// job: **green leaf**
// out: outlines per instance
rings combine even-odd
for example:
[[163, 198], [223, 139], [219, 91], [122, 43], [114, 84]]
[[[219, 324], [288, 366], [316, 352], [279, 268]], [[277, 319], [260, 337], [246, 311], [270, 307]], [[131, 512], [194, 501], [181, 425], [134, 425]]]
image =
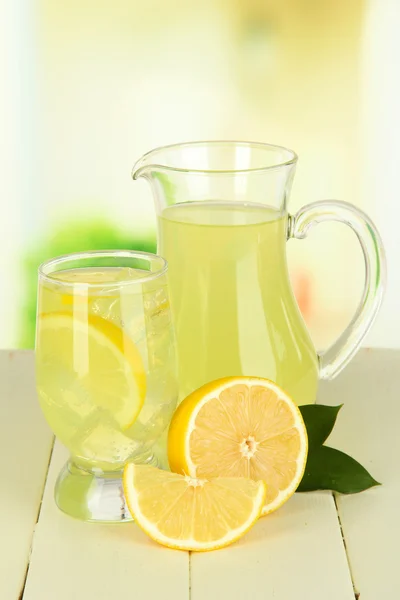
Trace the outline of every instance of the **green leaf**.
[[299, 492], [307, 492], [317, 490], [330, 490], [339, 492], [343, 494], [351, 494], [360, 492], [377, 485], [380, 485], [367, 471], [364, 467], [351, 457], [341, 451], [325, 446], [321, 446], [312, 450], [308, 456], [305, 472], [302, 480], [297, 490]]
[[336, 406], [334, 407], [322, 405], [305, 405], [299, 407], [307, 430], [308, 437], [309, 451], [319, 447], [323, 444], [330, 434], [334, 426], [339, 411], [343, 405]]

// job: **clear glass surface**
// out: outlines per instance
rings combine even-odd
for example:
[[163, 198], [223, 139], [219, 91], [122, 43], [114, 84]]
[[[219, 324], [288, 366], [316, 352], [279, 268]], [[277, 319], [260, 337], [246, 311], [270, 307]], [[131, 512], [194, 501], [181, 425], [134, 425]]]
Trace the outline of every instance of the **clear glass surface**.
[[39, 401], [44, 414], [55, 435], [69, 450], [71, 457], [57, 480], [55, 495], [57, 504], [65, 512], [79, 518], [92, 521], [119, 521], [131, 519], [124, 500], [121, 478], [123, 468], [127, 461], [155, 463], [152, 448], [168, 426], [177, 401], [176, 361], [167, 282], [167, 264], [161, 257], [145, 253], [124, 251], [108, 251], [71, 255], [50, 260], [39, 268], [39, 282], [36, 349], [36, 372]]

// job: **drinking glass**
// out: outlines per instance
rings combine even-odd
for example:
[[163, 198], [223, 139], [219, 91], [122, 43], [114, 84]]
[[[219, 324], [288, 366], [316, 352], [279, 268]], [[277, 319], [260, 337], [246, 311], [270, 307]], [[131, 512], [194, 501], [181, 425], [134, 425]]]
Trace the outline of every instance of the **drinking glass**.
[[59, 475], [55, 488], [55, 500], [61, 510], [75, 517], [89, 521], [122, 521], [131, 519], [124, 497], [122, 482], [122, 471], [127, 461], [156, 464], [152, 448], [169, 423], [177, 401], [176, 361], [167, 284], [167, 263], [162, 257], [146, 253], [129, 251], [101, 251], [73, 254], [51, 259], [39, 267], [39, 277], [36, 346], [36, 372], [39, 401], [47, 422], [57, 437], [69, 450], [70, 458]]

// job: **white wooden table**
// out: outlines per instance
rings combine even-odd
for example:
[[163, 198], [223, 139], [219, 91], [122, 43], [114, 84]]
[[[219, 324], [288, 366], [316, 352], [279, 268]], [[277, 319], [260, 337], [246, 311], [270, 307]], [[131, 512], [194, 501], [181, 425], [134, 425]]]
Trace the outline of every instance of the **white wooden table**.
[[76, 521], [59, 512], [52, 499], [55, 479], [66, 457], [66, 451], [56, 443], [42, 416], [37, 403], [34, 382], [33, 353], [23, 351], [0, 353], [0, 600], [112, 600], [116, 599], [165, 600], [344, 600], [396, 600], [400, 599], [400, 403], [400, 351], [362, 350], [338, 379], [321, 385], [319, 402], [332, 405], [344, 403], [331, 444], [349, 453], [362, 462], [383, 485], [358, 495], [333, 497], [330, 493], [297, 494], [276, 513], [261, 520], [243, 540], [226, 549], [209, 553], [192, 554], [166, 549], [153, 543], [134, 524], [116, 525], [94, 525]]

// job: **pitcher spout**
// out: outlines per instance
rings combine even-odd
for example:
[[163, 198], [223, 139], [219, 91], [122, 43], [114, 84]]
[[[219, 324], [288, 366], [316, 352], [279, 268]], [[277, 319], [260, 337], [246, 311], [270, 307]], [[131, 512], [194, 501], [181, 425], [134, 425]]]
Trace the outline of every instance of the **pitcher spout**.
[[178, 179], [174, 168], [169, 165], [168, 158], [163, 155], [163, 149], [155, 149], [142, 156], [133, 166], [131, 174], [133, 180], [144, 179], [150, 184], [157, 214], [159, 214], [168, 206], [180, 201], [177, 191], [179, 187], [179, 176]]
[[132, 179], [135, 180], [139, 179], [144, 173], [146, 171], [146, 167], [142, 163], [142, 159], [139, 159], [134, 165], [131, 172]]
[[156, 165], [151, 165], [152, 162], [149, 155], [154, 153], [152, 152], [146, 154], [136, 161], [132, 169], [131, 174], [133, 180], [137, 180], [141, 177], [147, 177], [153, 171], [157, 169]]

